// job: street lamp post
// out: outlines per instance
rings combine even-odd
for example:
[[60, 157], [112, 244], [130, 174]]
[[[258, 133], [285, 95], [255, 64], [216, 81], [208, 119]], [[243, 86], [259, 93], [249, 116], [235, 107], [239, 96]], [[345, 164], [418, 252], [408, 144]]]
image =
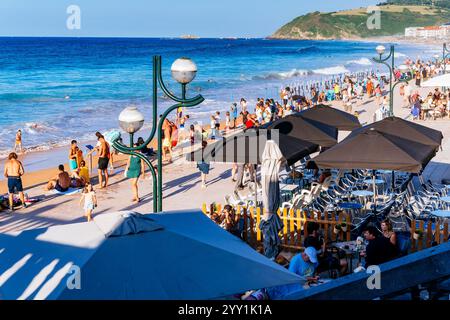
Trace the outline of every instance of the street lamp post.
[[[163, 197], [162, 190], [162, 127], [165, 120], [170, 113], [174, 110], [181, 107], [192, 107], [198, 105], [205, 100], [200, 94], [193, 98], [186, 98], [186, 86], [195, 78], [197, 71], [197, 67], [191, 59], [187, 58], [181, 58], [176, 60], [172, 65], [171, 70], [172, 76], [177, 82], [181, 84], [181, 97], [177, 97], [167, 89], [162, 77], [162, 60], [161, 56], [153, 56], [153, 86], [152, 109], [152, 127], [150, 135], [142, 145], [134, 147], [134, 135], [142, 126], [144, 122], [144, 116], [133, 106], [125, 108], [121, 113], [119, 117], [119, 123], [122, 129], [130, 134], [130, 147], [126, 146], [117, 139], [113, 143], [113, 147], [117, 150], [122, 153], [136, 156], [143, 160], [149, 167], [152, 175], [153, 185], [153, 212], [159, 212], [163, 211], [162, 202]], [[153, 166], [148, 158], [138, 151], [143, 149], [146, 146], [155, 138], [155, 133], [157, 141], [157, 174]], [[158, 120], [158, 86], [164, 93], [164, 94], [176, 103], [167, 109]]]
[[[401, 83], [409, 83], [412, 77], [408, 74], [406, 79], [400, 79], [394, 83], [395, 56], [395, 49], [394, 45], [391, 45], [390, 52], [388, 56], [384, 58], [383, 56], [386, 50], [384, 46], [380, 45], [376, 47], [377, 54], [378, 52], [380, 58], [372, 58], [373, 61], [377, 63], [382, 64], [388, 67], [389, 71], [389, 83], [390, 87], [389, 96], [389, 116], [394, 116], [394, 106], [393, 102], [394, 94], [394, 90], [397, 85]], [[402, 74], [404, 74], [409, 71], [408, 67], [404, 65], [400, 65], [399, 69]], [[390, 60], [390, 63], [387, 62]]]

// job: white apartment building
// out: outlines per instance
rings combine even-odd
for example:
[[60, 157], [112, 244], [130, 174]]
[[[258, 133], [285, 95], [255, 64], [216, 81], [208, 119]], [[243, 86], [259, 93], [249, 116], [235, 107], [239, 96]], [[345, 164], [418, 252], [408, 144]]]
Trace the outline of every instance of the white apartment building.
[[442, 26], [434, 26], [418, 27], [414, 27], [406, 28], [405, 31], [405, 37], [418, 38], [443, 38], [450, 37], [450, 25], [444, 25]]

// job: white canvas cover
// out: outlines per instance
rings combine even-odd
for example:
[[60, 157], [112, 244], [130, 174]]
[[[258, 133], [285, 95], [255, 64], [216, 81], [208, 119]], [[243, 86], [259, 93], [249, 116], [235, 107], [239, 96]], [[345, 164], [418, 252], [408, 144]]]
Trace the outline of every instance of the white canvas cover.
[[[299, 282], [300, 278], [250, 248], [246, 243], [217, 226], [200, 211], [170, 212], [143, 216], [129, 212], [108, 213], [95, 217], [94, 222], [78, 223], [24, 231], [16, 234], [0, 234], [0, 299], [210, 299], [226, 297], [249, 290]], [[80, 269], [81, 289], [69, 289], [67, 282], [74, 284], [74, 265]]]

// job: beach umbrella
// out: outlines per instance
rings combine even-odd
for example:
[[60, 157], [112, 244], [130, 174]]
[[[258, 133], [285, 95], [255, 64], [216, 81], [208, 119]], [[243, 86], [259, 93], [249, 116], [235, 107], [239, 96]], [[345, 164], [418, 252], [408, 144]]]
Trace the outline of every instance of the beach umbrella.
[[351, 131], [357, 128], [362, 127], [357, 117], [347, 112], [342, 111], [325, 105], [317, 105], [317, 106], [302, 111], [296, 114], [296, 115], [306, 119], [312, 120], [337, 128], [338, 130], [342, 130]]
[[53, 300], [130, 299], [137, 300], [150, 299], [191, 300], [223, 298], [250, 290], [300, 282], [301, 278], [255, 251], [243, 241], [219, 227], [200, 211], [185, 210], [178, 212], [167, 212], [160, 214], [143, 215], [131, 212], [119, 212], [98, 215], [90, 222], [62, 225], [23, 231], [18, 234], [0, 234], [1, 251], [0, 278], [0, 298], [5, 299], [46, 299]]
[[334, 146], [337, 142], [338, 131], [336, 128], [317, 121], [309, 119], [305, 119], [296, 115], [290, 115], [285, 117], [264, 125], [260, 128], [269, 129], [277, 129], [282, 134], [312, 143], [320, 145], [322, 147], [329, 147]]
[[359, 133], [345, 139], [333, 147], [320, 154], [310, 161], [309, 166], [318, 166], [319, 168], [354, 169], [371, 169], [375, 170], [380, 169], [401, 171], [419, 173], [435, 155], [437, 149], [433, 146], [423, 144], [379, 131], [377, 129], [371, 128], [370, 130], [359, 132]]
[[[387, 133], [381, 132], [374, 128], [369, 129], [348, 137], [335, 146], [318, 155], [307, 164], [307, 167], [315, 168], [318, 167], [324, 169], [328, 168], [345, 169], [372, 169], [375, 175], [375, 170], [383, 169], [392, 171], [392, 186], [394, 190], [394, 171], [400, 171], [418, 173], [422, 171], [428, 163], [436, 154], [437, 147], [423, 144]], [[375, 176], [373, 178], [373, 190], [376, 192], [375, 180]]]
[[280, 251], [281, 240], [278, 235], [279, 231], [282, 229], [283, 225], [277, 213], [280, 206], [280, 196], [279, 175], [280, 167], [285, 160], [281, 151], [276, 143], [272, 140], [267, 140], [262, 156], [261, 172], [263, 205], [265, 210], [259, 227], [263, 234], [264, 250], [265, 256], [271, 259], [275, 259]]
[[202, 162], [200, 161], [210, 162], [248, 164], [262, 164], [262, 155], [267, 141], [272, 140], [277, 144], [282, 154], [288, 165], [291, 165], [308, 155], [319, 150], [319, 145], [293, 137], [288, 135], [282, 134], [277, 130], [251, 129], [228, 137], [207, 146], [206, 148], [197, 150], [186, 155], [188, 161]]
[[445, 75], [438, 76], [423, 82], [421, 85], [421, 87], [450, 87], [450, 74], [443, 74]]
[[416, 123], [411, 121], [404, 120], [404, 119], [392, 116], [393, 117], [388, 117], [355, 130], [351, 132], [347, 138], [349, 138], [359, 134], [362, 132], [366, 132], [370, 130], [375, 129], [380, 132], [385, 133], [423, 144], [435, 147], [437, 149], [441, 145], [443, 137], [442, 132]]

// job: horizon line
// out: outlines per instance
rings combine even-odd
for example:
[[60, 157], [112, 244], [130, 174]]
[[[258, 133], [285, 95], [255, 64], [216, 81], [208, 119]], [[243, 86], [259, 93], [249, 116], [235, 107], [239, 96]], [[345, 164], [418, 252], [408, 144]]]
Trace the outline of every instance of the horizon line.
[[244, 36], [238, 37], [229, 36], [217, 37], [200, 37], [200, 36], [193, 38], [189, 38], [182, 36], [57, 36], [53, 35], [43, 36], [37, 36], [15, 35], [10, 36], [8, 35], [0, 35], [0, 38], [98, 38], [117, 38], [140, 39], [178, 39], [187, 40], [210, 39], [237, 39], [235, 40], [242, 39], [269, 39], [271, 36], [257, 37], [242, 37]]

